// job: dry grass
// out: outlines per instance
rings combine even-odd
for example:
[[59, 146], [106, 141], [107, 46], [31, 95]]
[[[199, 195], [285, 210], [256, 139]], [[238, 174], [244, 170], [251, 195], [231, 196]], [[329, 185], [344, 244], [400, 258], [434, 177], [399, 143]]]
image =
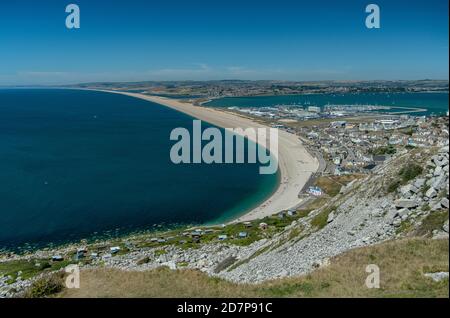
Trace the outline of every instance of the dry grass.
[[[285, 279], [282, 284], [272, 281], [273, 286], [271, 292], [280, 296], [299, 297], [405, 297], [449, 297], [448, 280], [438, 283], [434, 282], [430, 279], [423, 276], [424, 272], [448, 271], [448, 240], [431, 240], [414, 239], [395, 242], [391, 242], [367, 248], [355, 249], [333, 259], [331, 265], [302, 278]], [[365, 269], [368, 264], [377, 264], [380, 269], [380, 289], [367, 289], [364, 283], [367, 276]]]
[[80, 279], [80, 289], [66, 290], [58, 296], [63, 297], [135, 297], [139, 298], [144, 297], [152, 298], [169, 297], [190, 297], [194, 298], [215, 297], [246, 297], [247, 286], [240, 286], [218, 279], [210, 278], [204, 274], [198, 271], [188, 270], [182, 270], [172, 271], [167, 268], [159, 268], [159, 269], [142, 272], [129, 272], [111, 269], [102, 269], [82, 271]]
[[[126, 272], [109, 269], [102, 269], [83, 271], [81, 278], [81, 288], [77, 290], [65, 290], [57, 297], [214, 297], [372, 297], [449, 297], [448, 280], [437, 283], [423, 276], [423, 272], [448, 271], [449, 240], [409, 239], [390, 242], [374, 246], [352, 250], [333, 259], [330, 266], [316, 271], [309, 275], [293, 278], [272, 281], [257, 285], [238, 285], [219, 279], [209, 277], [197, 271], [187, 270], [172, 271], [163, 268], [144, 272]], [[364, 286], [367, 275], [365, 269], [368, 264], [375, 264], [379, 266], [381, 274], [381, 289], [369, 289]]]
[[361, 178], [361, 175], [357, 175], [353, 174], [352, 175], [334, 176], [324, 176], [320, 177], [316, 180], [315, 185], [319, 187], [327, 194], [332, 197], [336, 196], [340, 192], [341, 188], [349, 183], [355, 179]]
[[313, 210], [321, 208], [325, 206], [329, 200], [329, 199], [324, 197], [321, 197], [317, 198], [306, 206], [305, 209]]
[[327, 194], [332, 197], [336, 196], [340, 191], [342, 184], [339, 183], [332, 179], [333, 178], [322, 176], [324, 177], [320, 177], [316, 180], [315, 185], [319, 187]]

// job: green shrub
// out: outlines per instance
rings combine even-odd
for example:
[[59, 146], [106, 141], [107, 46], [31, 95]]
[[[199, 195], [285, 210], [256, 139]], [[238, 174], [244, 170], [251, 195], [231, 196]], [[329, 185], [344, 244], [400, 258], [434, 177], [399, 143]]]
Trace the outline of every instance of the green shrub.
[[401, 184], [400, 180], [395, 180], [389, 184], [388, 189], [388, 193], [390, 193], [394, 192], [398, 189]]
[[155, 256], [159, 256], [167, 254], [167, 251], [163, 249], [159, 250], [157, 250], [153, 253], [155, 253]]
[[448, 220], [449, 216], [449, 211], [447, 210], [439, 210], [441, 211], [436, 211], [430, 214], [423, 220], [421, 225], [416, 229], [415, 234], [419, 236], [426, 236], [431, 237], [434, 230], [441, 230], [444, 223]]
[[40, 263], [39, 269], [42, 270], [44, 270], [52, 267], [52, 265], [47, 261], [42, 261], [44, 262]]
[[318, 228], [319, 229], [321, 229], [326, 226], [329, 214], [337, 209], [334, 207], [329, 207], [331, 208], [327, 208], [315, 216], [311, 221], [311, 225]]
[[233, 256], [230, 256], [228, 257], [218, 264], [214, 270], [214, 273], [218, 273], [228, 268], [235, 263], [237, 259]]
[[303, 218], [309, 215], [309, 213], [313, 210], [311, 209], [299, 209], [301, 210], [297, 210], [297, 214], [298, 218]]
[[423, 169], [422, 167], [418, 165], [413, 163], [410, 163], [401, 168], [399, 175], [404, 183], [405, 183], [413, 179], [423, 173]]
[[423, 173], [423, 168], [420, 166], [416, 164], [412, 163], [407, 164], [401, 168], [398, 174], [400, 179], [396, 179], [389, 184], [387, 189], [388, 193], [391, 193], [396, 191], [400, 186], [405, 184], [409, 181], [412, 180], [418, 176]]
[[64, 287], [63, 282], [63, 274], [54, 274], [52, 275], [43, 277], [35, 281], [28, 289], [25, 294], [25, 298], [41, 298], [49, 296], [57, 293], [63, 290]]
[[146, 256], [147, 257], [144, 257], [140, 259], [135, 263], [138, 265], [142, 265], [148, 263], [150, 260], [150, 258]]
[[391, 155], [396, 153], [396, 149], [394, 146], [390, 145], [385, 147], [380, 147], [369, 150], [369, 153], [373, 155], [384, 155], [389, 154]]
[[411, 126], [410, 128], [403, 131], [404, 134], [410, 136], [412, 136], [414, 132], [413, 128]]
[[190, 264], [187, 262], [179, 262], [178, 264], [177, 262], [177, 267], [186, 267]]

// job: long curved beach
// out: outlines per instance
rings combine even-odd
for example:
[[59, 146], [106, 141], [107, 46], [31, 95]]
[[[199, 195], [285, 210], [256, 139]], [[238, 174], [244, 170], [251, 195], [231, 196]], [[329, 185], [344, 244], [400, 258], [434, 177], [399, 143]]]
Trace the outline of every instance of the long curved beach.
[[[239, 222], [259, 219], [296, 206], [302, 201], [298, 196], [300, 191], [314, 172], [318, 169], [319, 165], [318, 160], [310, 155], [306, 150], [297, 136], [279, 129], [278, 148], [278, 159], [281, 178], [280, 183], [276, 191], [266, 200], [257, 207], [235, 220], [233, 222]], [[211, 108], [196, 106], [190, 103], [182, 102], [172, 99], [163, 97], [151, 96], [142, 94], [116, 91], [107, 91], [103, 90], [104, 92], [117, 93], [145, 100], [169, 107], [193, 117], [214, 125], [224, 128], [250, 128], [267, 127], [263, 125], [244, 117]]]

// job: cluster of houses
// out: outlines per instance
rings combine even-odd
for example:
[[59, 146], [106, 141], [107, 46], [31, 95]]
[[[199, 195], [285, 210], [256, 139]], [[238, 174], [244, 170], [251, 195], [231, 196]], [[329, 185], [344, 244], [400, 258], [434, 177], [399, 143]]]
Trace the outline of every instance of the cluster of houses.
[[[88, 253], [88, 249], [85, 247], [81, 247], [76, 250], [72, 260], [79, 261], [86, 258], [96, 259], [97, 258], [101, 256], [98, 252], [94, 252]], [[110, 258], [114, 255], [121, 251], [121, 247], [117, 246], [112, 246], [106, 252], [102, 254], [102, 258], [105, 259]], [[65, 260], [65, 259], [62, 255], [58, 254], [51, 256], [51, 260], [54, 262], [61, 262]]]
[[[251, 234], [254, 227], [260, 231], [267, 231], [269, 228], [269, 224], [265, 222], [261, 222], [257, 223], [253, 222], [241, 222], [242, 228], [238, 233], [232, 235], [226, 234], [221, 229], [215, 228], [199, 228], [183, 232], [175, 236], [157, 237], [148, 238], [148, 242], [155, 243], [163, 245], [167, 243], [174, 243], [176, 242], [182, 244], [188, 243], [188, 241], [195, 243], [200, 243], [203, 237], [208, 235], [208, 241], [215, 236], [218, 241], [226, 241], [232, 239], [247, 239]], [[110, 258], [122, 251], [131, 250], [135, 247], [131, 242], [126, 241], [121, 244], [123, 246], [112, 246], [104, 245], [91, 249], [91, 251], [86, 247], [78, 247], [74, 253], [62, 255], [63, 254], [56, 254], [51, 257], [51, 262], [77, 261], [100, 259], [106, 260]], [[297, 210], [293, 209], [278, 212], [273, 218], [284, 219], [288, 217], [293, 217], [297, 215]], [[222, 228], [226, 228], [226, 225], [222, 224]]]
[[402, 129], [415, 126], [427, 120], [425, 116], [415, 118], [408, 115], [401, 115], [397, 117], [392, 116], [391, 118], [385, 118], [365, 123], [360, 123], [358, 127], [359, 131], [369, 131], [374, 132], [378, 131], [395, 130]]
[[437, 117], [412, 117], [405, 114], [391, 118], [357, 123], [342, 120], [326, 123], [321, 126], [305, 127], [299, 128], [297, 132], [307, 140], [310, 148], [321, 152], [327, 160], [329, 165], [333, 167], [332, 172], [337, 175], [349, 173], [364, 173], [385, 162], [392, 154], [396, 152], [396, 148], [408, 146], [415, 147], [429, 147], [433, 146], [440, 147], [448, 140], [448, 131], [445, 126], [445, 119]]
[[[243, 222], [244, 229], [236, 234], [231, 236], [223, 233], [220, 229], [208, 228], [200, 228], [184, 232], [179, 235], [184, 238], [178, 241], [178, 243], [183, 244], [188, 243], [189, 237], [193, 243], [200, 243], [203, 236], [217, 233], [217, 241], [225, 241], [229, 239], [244, 239], [250, 236], [249, 230], [252, 228], [257, 226], [259, 230], [264, 231], [268, 230], [269, 226], [266, 222], [261, 222], [257, 225], [251, 222]], [[113, 246], [109, 247], [101, 248], [101, 253], [92, 251], [90, 254], [86, 247], [78, 247], [72, 258], [66, 257], [60, 254], [56, 254], [51, 257], [52, 262], [61, 262], [70, 259], [76, 261], [80, 261], [84, 259], [96, 259], [100, 257], [103, 259], [111, 258], [123, 249], [119, 246]], [[165, 244], [173, 241], [177, 238], [173, 236], [171, 237], [153, 237], [148, 240], [152, 243]], [[288, 216], [294, 216], [297, 214], [297, 210], [289, 210], [280, 212], [276, 215], [279, 219], [283, 219]], [[125, 247], [129, 249], [133, 248], [132, 244], [125, 242]], [[225, 227], [224, 223], [221, 227]]]

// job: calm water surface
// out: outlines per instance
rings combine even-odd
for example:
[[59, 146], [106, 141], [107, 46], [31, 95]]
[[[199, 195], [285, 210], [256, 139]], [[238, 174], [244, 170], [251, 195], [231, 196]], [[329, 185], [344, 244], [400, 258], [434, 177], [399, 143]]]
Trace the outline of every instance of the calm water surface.
[[169, 158], [170, 149], [174, 142], [169, 140], [170, 131], [176, 127], [185, 127], [192, 131], [192, 118], [160, 105], [122, 95], [88, 91], [45, 89], [9, 89], [0, 91], [0, 248], [17, 248], [25, 245], [42, 246], [51, 243], [61, 243], [104, 234], [123, 234], [131, 231], [150, 230], [158, 226], [198, 224], [228, 220], [255, 206], [269, 196], [276, 188], [279, 175], [259, 175], [257, 164], [209, 165], [174, 165]]

